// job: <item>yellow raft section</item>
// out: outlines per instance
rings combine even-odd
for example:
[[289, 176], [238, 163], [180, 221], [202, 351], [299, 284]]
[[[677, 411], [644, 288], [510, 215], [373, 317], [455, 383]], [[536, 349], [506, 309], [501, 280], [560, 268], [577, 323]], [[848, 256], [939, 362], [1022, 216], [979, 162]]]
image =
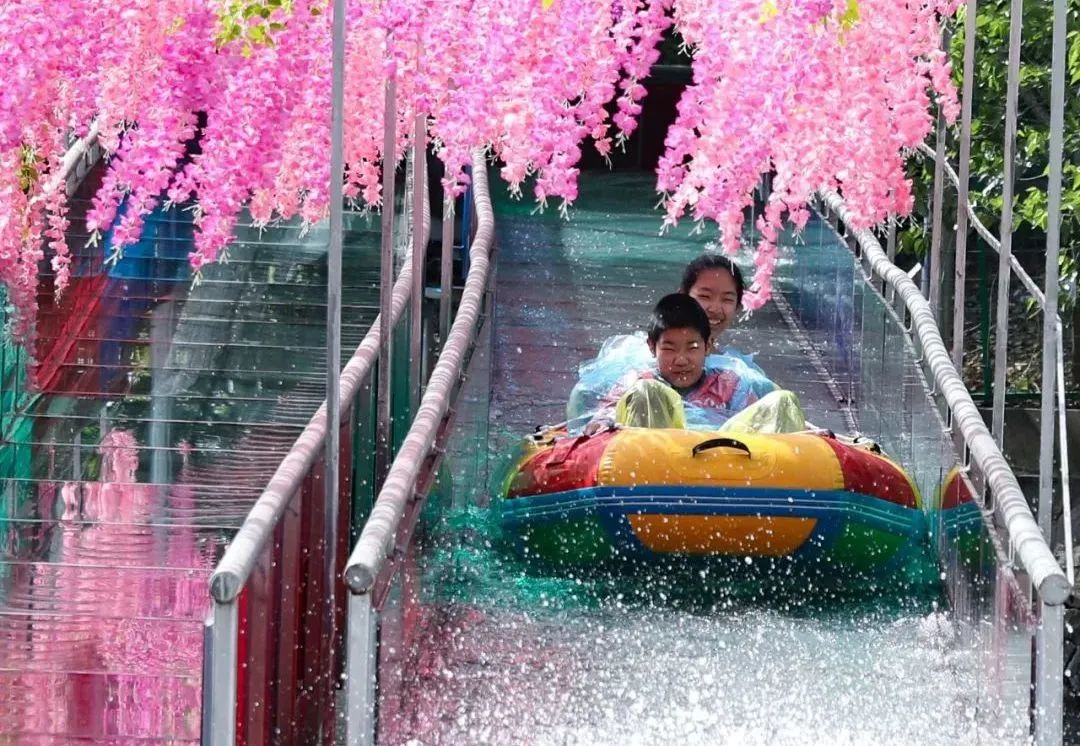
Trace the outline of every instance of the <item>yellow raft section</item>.
[[[736, 440], [749, 447], [750, 455], [738, 449], [719, 447], [694, 455], [694, 448], [717, 434], [682, 430], [626, 429], [607, 448], [598, 467], [597, 486], [669, 485], [838, 490], [844, 489], [844, 477], [834, 452], [821, 437], [810, 434], [738, 434]], [[628, 522], [640, 541], [650, 550], [659, 553], [718, 554], [781, 556], [791, 554], [807, 540], [818, 521], [808, 517], [756, 516], [666, 515], [645, 513], [628, 516]]]

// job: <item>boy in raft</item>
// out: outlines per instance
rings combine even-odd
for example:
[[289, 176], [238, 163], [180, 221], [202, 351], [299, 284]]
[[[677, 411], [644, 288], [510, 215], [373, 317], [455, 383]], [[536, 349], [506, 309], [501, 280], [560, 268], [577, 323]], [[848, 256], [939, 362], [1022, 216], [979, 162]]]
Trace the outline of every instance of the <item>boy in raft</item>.
[[677, 293], [662, 297], [655, 307], [647, 335], [647, 343], [655, 361], [651, 369], [632, 371], [621, 378], [601, 400], [600, 409], [586, 428], [587, 434], [616, 425], [661, 428], [696, 428], [765, 432], [795, 431], [805, 429], [805, 421], [793, 393], [778, 391], [773, 383], [761, 377], [744, 378], [730, 368], [706, 365], [712, 331], [708, 315], [699, 303], [688, 294]]
[[[704, 363], [707, 369], [726, 368], [744, 381], [746, 386], [760, 398], [775, 389], [767, 375], [753, 360], [753, 356], [744, 354], [732, 347], [722, 344], [722, 336], [736, 321], [746, 285], [740, 268], [730, 257], [707, 251], [689, 262], [682, 273], [677, 291], [696, 299], [706, 313], [710, 326], [709, 351]], [[579, 421], [583, 415], [594, 415], [608, 391], [629, 372], [653, 367], [655, 355], [650, 349], [644, 331], [634, 334], [617, 335], [605, 340], [596, 358], [579, 366], [579, 378], [568, 398], [566, 418], [570, 422]], [[693, 409], [690, 413], [690, 425], [716, 427], [715, 418], [697, 418]]]

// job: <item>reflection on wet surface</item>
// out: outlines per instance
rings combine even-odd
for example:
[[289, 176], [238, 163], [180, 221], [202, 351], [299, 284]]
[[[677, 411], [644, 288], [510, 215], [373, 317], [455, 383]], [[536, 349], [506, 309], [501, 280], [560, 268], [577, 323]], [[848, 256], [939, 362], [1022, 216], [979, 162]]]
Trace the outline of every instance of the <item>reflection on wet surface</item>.
[[[203, 627], [209, 608], [208, 577], [224, 546], [325, 394], [325, 230], [286, 225], [263, 230], [241, 225], [227, 264], [207, 266], [193, 287], [185, 263], [192, 235], [189, 214], [173, 209], [153, 216], [144, 240], [111, 269], [102, 270], [100, 251], [82, 250], [72, 287], [61, 299], [51, 299], [44, 281], [35, 366], [29, 371], [40, 393], [18, 395], [18, 416], [5, 416], [0, 499], [0, 742], [65, 744], [81, 737], [119, 743], [133, 740], [195, 742], [200, 737]], [[364, 215], [349, 215], [346, 227], [343, 345], [346, 351], [358, 345], [376, 313], [378, 224]], [[84, 245], [76, 209], [70, 244]], [[18, 376], [9, 369], [3, 385], [12, 392]]]

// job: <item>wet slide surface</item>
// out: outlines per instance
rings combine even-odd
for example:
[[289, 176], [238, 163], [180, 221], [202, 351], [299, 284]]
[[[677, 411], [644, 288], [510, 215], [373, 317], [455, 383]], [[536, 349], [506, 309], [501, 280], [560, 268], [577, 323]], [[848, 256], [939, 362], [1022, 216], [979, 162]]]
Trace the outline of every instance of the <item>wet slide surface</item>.
[[[457, 474], [453, 501], [433, 527], [398, 600], [383, 619], [384, 675], [379, 714], [381, 742], [395, 744], [657, 744], [953, 743], [1008, 742], [1012, 733], [980, 734], [969, 698], [974, 674], [970, 659], [952, 646], [951, 624], [936, 594], [893, 592], [870, 601], [803, 604], [786, 589], [736, 595], [704, 591], [693, 576], [661, 582], [630, 578], [617, 583], [528, 571], [502, 546], [481, 470]], [[676, 288], [684, 264], [701, 251], [707, 239], [682, 227], [661, 238], [649, 178], [643, 175], [587, 174], [569, 222], [495, 196], [498, 244], [496, 295], [489, 366], [461, 407], [458, 432], [457, 454], [488, 451], [489, 465], [517, 439], [540, 424], [560, 421], [580, 363], [594, 356], [604, 338], [643, 328], [654, 300]], [[771, 303], [730, 332], [729, 342], [755, 359], [778, 383], [798, 393], [810, 421], [843, 432], [848, 428], [831, 386], [775, 303]], [[475, 412], [490, 397], [489, 421]]]

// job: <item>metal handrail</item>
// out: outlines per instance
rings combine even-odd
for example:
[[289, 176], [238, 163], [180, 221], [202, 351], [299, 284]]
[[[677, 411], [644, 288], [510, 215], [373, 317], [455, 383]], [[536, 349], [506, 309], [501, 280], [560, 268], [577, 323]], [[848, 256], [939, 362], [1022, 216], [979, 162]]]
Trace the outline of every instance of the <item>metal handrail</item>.
[[454, 322], [429, 380], [417, 413], [391, 467], [366, 523], [346, 565], [345, 580], [353, 594], [364, 594], [371, 590], [385, 562], [390, 555], [405, 508], [414, 494], [420, 471], [434, 444], [440, 424], [449, 409], [451, 394], [462, 373], [463, 364], [474, 336], [488, 280], [490, 253], [494, 240], [494, 217], [488, 189], [486, 165], [482, 153], [475, 153], [473, 159], [474, 198], [477, 217], [477, 232], [470, 251], [470, 265]]
[[1071, 584], [1059, 565], [1036, 522], [1020, 486], [954, 366], [945, 346], [929, 303], [908, 275], [890, 262], [872, 230], [852, 228], [843, 199], [836, 192], [826, 191], [820, 195], [830, 210], [846, 223], [860, 246], [871, 271], [888, 284], [906, 305], [912, 320], [912, 328], [922, 347], [924, 360], [953, 415], [954, 426], [965, 438], [972, 458], [984, 474], [995, 496], [995, 505], [1006, 529], [1011, 547], [1030, 577], [1044, 603], [1061, 606], [1069, 595]]
[[[255, 503], [212, 574], [210, 582], [210, 593], [217, 603], [228, 603], [239, 595], [255, 567], [258, 558], [284, 513], [287, 506], [322, 451], [327, 434], [326, 402], [324, 401], [280, 464], [267, 486]], [[369, 376], [378, 358], [382, 331], [382, 319], [380, 313], [342, 371], [339, 390], [342, 411], [348, 411], [363, 383]], [[410, 298], [412, 285], [411, 245], [392, 290], [390, 330], [395, 328]], [[423, 236], [430, 237], [430, 218], [429, 199], [423, 199]]]
[[[69, 182], [81, 159], [92, 152], [93, 147], [98, 144], [99, 130], [99, 124], [96, 119], [91, 125], [86, 135], [73, 143], [66, 151], [59, 170], [53, 178], [53, 182], [50, 186], [57, 189], [62, 182]], [[72, 192], [72, 185], [68, 183], [68, 190]]]
[[[1071, 585], [1075, 582], [1071, 517], [1071, 487], [1069, 483], [1069, 470], [1066, 422], [1066, 396], [1064, 374], [1063, 323], [1059, 313], [1054, 316], [1055, 340], [1055, 366], [1057, 370], [1055, 388], [1059, 415], [1058, 422], [1059, 471], [1061, 475], [1065, 538], [1066, 574]], [[1010, 269], [1045, 314], [1046, 301], [1044, 292], [1020, 264], [1015, 254], [1010, 254]], [[970, 200], [966, 200], [965, 208], [970, 224], [991, 248], [1000, 255], [1002, 248], [1000, 240], [984, 225], [975, 212], [974, 206]], [[959, 188], [960, 180], [958, 175], [946, 159], [941, 159], [944, 170], [955, 186]], [[937, 153], [925, 143], [921, 143], [918, 148], [921, 153], [937, 159]]]

